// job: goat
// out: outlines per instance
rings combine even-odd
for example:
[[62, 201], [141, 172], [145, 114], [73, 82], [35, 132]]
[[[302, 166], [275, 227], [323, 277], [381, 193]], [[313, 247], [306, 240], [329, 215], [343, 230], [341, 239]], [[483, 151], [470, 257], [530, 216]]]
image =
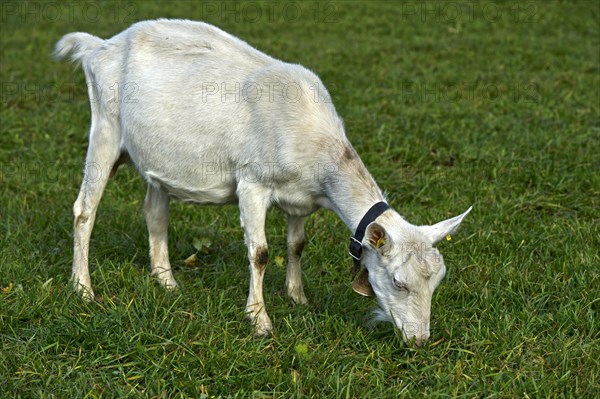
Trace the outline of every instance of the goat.
[[81, 32], [67, 34], [56, 44], [55, 59], [68, 58], [81, 64], [85, 74], [91, 109], [91, 125], [83, 179], [79, 194], [74, 204], [74, 249], [72, 281], [76, 290], [86, 299], [94, 298], [88, 263], [89, 242], [99, 202], [108, 180], [121, 163], [131, 163], [149, 185], [143, 207], [149, 235], [151, 272], [165, 288], [177, 288], [169, 262], [167, 241], [169, 197], [195, 203], [216, 205], [238, 203], [250, 268], [250, 285], [245, 312], [253, 323], [256, 335], [268, 335], [273, 327], [263, 300], [263, 279], [268, 258], [265, 219], [267, 209], [274, 204], [287, 215], [288, 263], [285, 282], [288, 295], [298, 304], [307, 304], [301, 277], [300, 259], [304, 242], [304, 222], [306, 217], [321, 207], [334, 211], [354, 234], [350, 250], [359, 276], [352, 287], [363, 295], [375, 295], [380, 307], [377, 318], [393, 322], [402, 332], [403, 339], [421, 346], [428, 338], [432, 294], [444, 276], [446, 269], [442, 258], [434, 244], [455, 231], [468, 212], [431, 226], [413, 226], [387, 205], [383, 194], [346, 137], [342, 120], [337, 114], [329, 94], [318, 77], [303, 66], [282, 62], [255, 49], [239, 39], [209, 24], [185, 20], [159, 20], [138, 22], [116, 36], [106, 40]]

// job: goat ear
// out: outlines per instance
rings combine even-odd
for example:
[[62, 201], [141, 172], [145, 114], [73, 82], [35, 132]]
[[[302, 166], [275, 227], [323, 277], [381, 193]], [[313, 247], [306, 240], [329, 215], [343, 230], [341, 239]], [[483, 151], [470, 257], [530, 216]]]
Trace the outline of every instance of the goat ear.
[[390, 239], [384, 227], [377, 223], [373, 222], [368, 225], [366, 232], [366, 241], [368, 245], [378, 252], [382, 254], [388, 249], [390, 248]]
[[434, 225], [428, 226], [419, 226], [419, 230], [434, 244], [456, 232], [458, 229], [463, 219], [472, 209], [470, 206], [467, 211], [458, 216], [445, 220]]
[[356, 279], [352, 282], [352, 289], [357, 293], [363, 296], [370, 297], [374, 297], [375, 294], [369, 281], [368, 276], [368, 269], [363, 269], [363, 270]]

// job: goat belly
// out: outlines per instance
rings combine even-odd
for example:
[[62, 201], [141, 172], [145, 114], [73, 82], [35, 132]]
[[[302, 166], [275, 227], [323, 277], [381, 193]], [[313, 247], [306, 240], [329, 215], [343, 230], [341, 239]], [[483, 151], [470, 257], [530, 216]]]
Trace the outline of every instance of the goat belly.
[[196, 175], [197, 179], [190, 179], [190, 175], [185, 172], [178, 173], [179, 179], [157, 172], [149, 170], [142, 173], [147, 182], [156, 187], [160, 187], [167, 191], [170, 195], [186, 202], [190, 202], [207, 205], [220, 205], [237, 203], [235, 178], [229, 177], [214, 173], [212, 168], [209, 174], [200, 172]]

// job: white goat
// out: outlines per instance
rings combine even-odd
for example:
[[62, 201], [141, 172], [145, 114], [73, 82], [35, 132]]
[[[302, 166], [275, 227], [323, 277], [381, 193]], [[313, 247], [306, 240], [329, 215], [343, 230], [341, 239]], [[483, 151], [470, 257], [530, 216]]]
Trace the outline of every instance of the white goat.
[[268, 334], [273, 328], [263, 298], [263, 278], [268, 258], [265, 219], [267, 209], [273, 204], [287, 214], [288, 264], [286, 282], [287, 292], [295, 303], [307, 303], [301, 279], [300, 258], [303, 247], [305, 217], [321, 207], [334, 211], [355, 234], [351, 252], [359, 269], [365, 269], [353, 286], [357, 292], [367, 295], [374, 291], [380, 306], [379, 319], [389, 320], [402, 330], [405, 341], [414, 338], [418, 347], [428, 338], [432, 293], [445, 275], [445, 267], [441, 255], [432, 245], [455, 231], [466, 213], [431, 226], [413, 226], [385, 204], [384, 196], [345, 136], [342, 120], [337, 115], [329, 94], [317, 76], [303, 67], [274, 59], [215, 27], [204, 23], [182, 20], [157, 20], [137, 23], [107, 41], [85, 33], [68, 33], [56, 45], [55, 56], [81, 62], [86, 78], [91, 106], [91, 127], [83, 181], [74, 208], [74, 255], [72, 277], [75, 287], [86, 298], [94, 298], [88, 267], [89, 243], [97, 208], [107, 182], [121, 163], [132, 163], [149, 185], [143, 208], [148, 229], [152, 274], [167, 288], [178, 287], [171, 272], [167, 241], [168, 207], [170, 196], [201, 204], [221, 204], [238, 203], [250, 266], [250, 286], [246, 309], [258, 335]]

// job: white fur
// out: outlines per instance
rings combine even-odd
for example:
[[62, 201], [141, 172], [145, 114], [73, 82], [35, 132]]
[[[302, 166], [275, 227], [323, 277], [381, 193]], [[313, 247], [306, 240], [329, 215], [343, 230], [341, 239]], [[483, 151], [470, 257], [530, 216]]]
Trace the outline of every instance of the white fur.
[[[264, 228], [266, 211], [273, 204], [288, 214], [288, 270], [286, 280], [287, 292], [296, 303], [306, 303], [301, 277], [300, 256], [304, 239], [304, 218], [321, 207], [335, 211], [352, 232], [369, 207], [385, 198], [345, 136], [343, 125], [322, 83], [316, 75], [302, 66], [282, 62], [257, 51], [244, 42], [208, 24], [183, 20], [157, 20], [137, 23], [107, 41], [84, 33], [68, 33], [56, 45], [56, 58], [69, 56], [83, 66], [91, 104], [91, 126], [83, 183], [74, 207], [74, 242], [73, 283], [86, 298], [93, 298], [87, 258], [91, 233], [97, 207], [111, 172], [124, 162], [132, 163], [149, 185], [144, 210], [148, 227], [152, 273], [168, 288], [176, 287], [169, 262], [167, 241], [168, 205], [170, 196], [200, 204], [238, 203], [250, 265], [250, 287], [246, 311], [255, 324], [256, 334], [268, 334], [273, 328], [265, 307], [262, 290], [267, 244]], [[434, 251], [432, 244], [461, 223], [442, 223], [433, 228], [412, 226], [390, 209], [375, 221], [385, 230], [388, 241], [382, 249], [369, 246], [369, 234], [365, 239], [364, 263], [381, 307], [381, 315], [403, 329], [405, 339], [415, 338], [419, 344], [428, 338], [431, 295], [446, 270], [443, 264], [423, 265], [403, 253], [403, 242], [418, 243], [417, 248]], [[392, 285], [394, 276], [411, 284], [411, 293], [401, 292]], [[413, 323], [420, 325], [418, 329], [407, 329]], [[429, 266], [432, 272], [424, 278]]]

